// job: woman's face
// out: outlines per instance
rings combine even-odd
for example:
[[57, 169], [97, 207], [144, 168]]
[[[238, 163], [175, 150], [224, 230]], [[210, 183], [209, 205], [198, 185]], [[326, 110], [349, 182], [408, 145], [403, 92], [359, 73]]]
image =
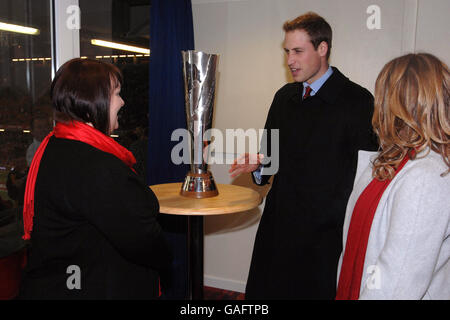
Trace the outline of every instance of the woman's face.
[[111, 94], [110, 105], [110, 133], [119, 128], [118, 120], [118, 116], [117, 116], [120, 109], [124, 106], [124, 102], [121, 97], [120, 94], [121, 87], [120, 85], [113, 89], [113, 93]]

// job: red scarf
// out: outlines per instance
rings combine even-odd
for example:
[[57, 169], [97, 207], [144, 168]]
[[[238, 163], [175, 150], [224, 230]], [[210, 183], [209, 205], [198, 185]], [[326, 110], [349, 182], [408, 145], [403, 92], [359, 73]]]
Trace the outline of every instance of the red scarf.
[[[359, 296], [367, 246], [369, 238], [370, 231], [374, 216], [380, 200], [384, 192], [392, 180], [391, 178], [384, 181], [380, 181], [374, 178], [361, 194], [356, 203], [353, 211], [347, 237], [346, 245], [338, 285], [336, 300], [357, 300]], [[406, 155], [396, 170], [396, 174], [400, 171], [409, 159], [409, 155]]]
[[58, 122], [52, 132], [42, 141], [33, 158], [28, 174], [25, 192], [23, 215], [24, 229], [24, 233], [23, 240], [29, 240], [33, 225], [35, 184], [41, 159], [50, 138], [54, 136], [57, 138], [61, 138], [80, 141], [90, 145], [100, 150], [111, 154], [117, 157], [127, 165], [134, 171], [133, 166], [136, 162], [135, 158], [131, 152], [119, 144], [111, 138], [102, 133], [96, 129], [84, 123], [78, 121], [74, 121], [68, 124]]

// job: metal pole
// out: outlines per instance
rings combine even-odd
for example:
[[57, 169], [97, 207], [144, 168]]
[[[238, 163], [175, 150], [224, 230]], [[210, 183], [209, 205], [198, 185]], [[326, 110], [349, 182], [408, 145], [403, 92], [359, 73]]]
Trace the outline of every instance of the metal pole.
[[204, 282], [203, 278], [204, 266], [203, 264], [204, 248], [203, 216], [190, 216], [188, 223], [188, 248], [189, 264], [188, 268], [189, 276], [189, 285], [188, 283], [190, 298], [192, 300], [203, 300], [203, 288]]

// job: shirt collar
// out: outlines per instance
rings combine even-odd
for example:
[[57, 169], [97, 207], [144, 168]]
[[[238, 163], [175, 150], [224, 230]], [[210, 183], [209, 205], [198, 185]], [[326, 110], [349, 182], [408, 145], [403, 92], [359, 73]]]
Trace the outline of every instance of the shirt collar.
[[311, 84], [306, 83], [308, 82], [303, 82], [303, 92], [302, 96], [304, 95], [306, 87], [310, 86], [312, 90], [310, 95], [312, 96], [316, 94], [317, 92], [333, 73], [333, 70], [330, 65], [328, 69], [319, 79], [318, 79]]

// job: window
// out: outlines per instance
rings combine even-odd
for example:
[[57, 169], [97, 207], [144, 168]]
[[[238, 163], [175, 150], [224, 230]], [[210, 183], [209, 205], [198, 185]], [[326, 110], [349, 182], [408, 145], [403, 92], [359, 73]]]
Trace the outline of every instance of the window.
[[[117, 66], [122, 71], [124, 78], [121, 95], [125, 103], [119, 114], [119, 129], [112, 135], [119, 143], [133, 152], [137, 161], [137, 172], [144, 177], [147, 152], [148, 124], [148, 100], [149, 56], [150, 0], [80, 0], [79, 4], [81, 11], [80, 50], [80, 56], [87, 57], [109, 62]], [[135, 47], [127, 50], [111, 48], [119, 44]]]
[[[102, 60], [115, 64], [124, 73], [124, 83], [121, 93], [125, 106], [119, 114], [119, 129], [111, 136], [132, 151], [137, 160], [137, 172], [144, 177], [147, 152], [148, 107], [149, 33], [150, 0], [1, 0], [0, 5], [0, 210], [22, 205], [27, 169], [40, 142], [51, 130], [53, 119], [49, 90], [54, 68], [71, 58], [79, 56]], [[75, 30], [66, 27], [69, 6], [74, 5], [80, 7], [80, 30]], [[102, 46], [96, 40], [107, 41], [145, 49], [144, 51], [134, 48], [114, 48]], [[50, 11], [54, 10], [54, 26], [52, 31]], [[52, 56], [52, 40], [55, 48]]]
[[17, 206], [20, 201], [20, 191], [24, 186], [24, 176], [36, 145], [51, 130], [52, 120], [52, 112], [49, 97], [49, 88], [51, 80], [51, 45], [49, 0], [1, 0], [0, 5], [0, 199], [0, 209]]

